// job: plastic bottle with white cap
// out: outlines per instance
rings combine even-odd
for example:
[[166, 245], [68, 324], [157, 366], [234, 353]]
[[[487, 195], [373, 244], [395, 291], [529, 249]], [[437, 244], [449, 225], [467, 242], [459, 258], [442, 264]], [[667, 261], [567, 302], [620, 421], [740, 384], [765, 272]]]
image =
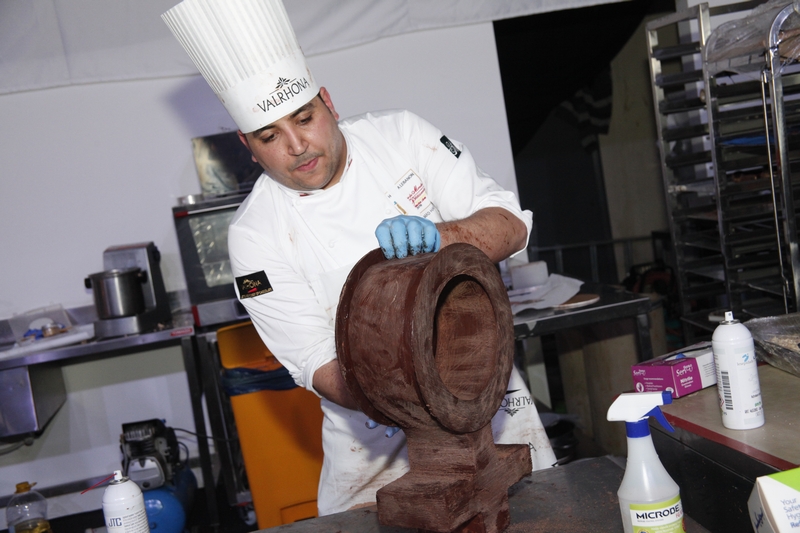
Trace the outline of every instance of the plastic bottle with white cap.
[[765, 421], [753, 338], [747, 327], [733, 318], [733, 312], [725, 312], [725, 320], [718, 325], [712, 336], [712, 347], [716, 368], [718, 393], [723, 425], [729, 429], [742, 430], [760, 427]]
[[625, 533], [656, 531], [660, 533], [685, 533], [684, 516], [679, 487], [669, 475], [659, 459], [653, 444], [648, 421], [650, 416], [654, 416], [668, 431], [674, 431], [658, 406], [672, 403], [671, 392], [657, 392], [627, 393], [619, 395], [609, 408], [607, 415], [609, 421], [626, 421], [626, 427], [628, 454], [625, 472], [618, 493], [619, 504]]

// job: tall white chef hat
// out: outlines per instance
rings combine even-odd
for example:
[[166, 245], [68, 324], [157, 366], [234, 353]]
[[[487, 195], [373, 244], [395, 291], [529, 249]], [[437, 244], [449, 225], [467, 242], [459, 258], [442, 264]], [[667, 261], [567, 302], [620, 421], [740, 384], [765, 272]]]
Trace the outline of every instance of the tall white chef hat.
[[283, 117], [309, 102], [318, 94], [319, 89], [307, 65], [281, 0], [184, 0], [161, 16], [243, 133], [247, 133], [257, 130]]

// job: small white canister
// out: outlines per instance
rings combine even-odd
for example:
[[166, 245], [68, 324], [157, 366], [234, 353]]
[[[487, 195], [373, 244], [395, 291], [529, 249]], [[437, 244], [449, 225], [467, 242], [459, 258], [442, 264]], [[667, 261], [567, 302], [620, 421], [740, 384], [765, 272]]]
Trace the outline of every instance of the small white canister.
[[141, 490], [135, 482], [122, 475], [121, 471], [117, 470], [114, 474], [114, 478], [106, 488], [103, 497], [102, 505], [106, 528], [109, 533], [150, 533], [150, 530], [143, 497]]
[[762, 426], [765, 422], [754, 344], [752, 336], [746, 326], [734, 319], [732, 312], [726, 312], [724, 321], [719, 324], [712, 336], [712, 348], [716, 368], [719, 403], [724, 427], [737, 430], [751, 429]]

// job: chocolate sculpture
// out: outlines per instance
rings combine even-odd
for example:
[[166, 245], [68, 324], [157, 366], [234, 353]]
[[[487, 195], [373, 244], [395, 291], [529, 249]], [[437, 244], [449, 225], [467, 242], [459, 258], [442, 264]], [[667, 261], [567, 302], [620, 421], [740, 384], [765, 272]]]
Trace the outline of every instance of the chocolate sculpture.
[[341, 368], [348, 388], [363, 412], [378, 423], [402, 427], [407, 438], [410, 472], [377, 491], [378, 515], [381, 524], [444, 533], [454, 532], [491, 533], [503, 531], [509, 524], [508, 488], [532, 470], [528, 445], [495, 445], [490, 423], [505, 394], [513, 362], [513, 320], [505, 287], [494, 264], [478, 248], [465, 244], [453, 244], [438, 252], [387, 261], [380, 250], [371, 251], [353, 268], [342, 291], [336, 320], [336, 345]]

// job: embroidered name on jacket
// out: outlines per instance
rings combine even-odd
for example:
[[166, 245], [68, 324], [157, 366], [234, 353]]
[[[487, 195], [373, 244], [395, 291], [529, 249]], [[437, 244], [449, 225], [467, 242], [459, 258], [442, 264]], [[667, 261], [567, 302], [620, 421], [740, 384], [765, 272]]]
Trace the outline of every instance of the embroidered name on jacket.
[[273, 291], [273, 290], [265, 272], [261, 271], [243, 276], [237, 277], [235, 281], [236, 281], [240, 296], [240, 299], [250, 298], [265, 294]]
[[459, 158], [461, 151], [457, 149], [455, 145], [444, 135], [440, 138], [440, 142], [457, 158]]
[[393, 193], [386, 193], [389, 198], [395, 205], [402, 214], [411, 214], [427, 218], [434, 212], [435, 208], [429, 199], [423, 181], [413, 170], [409, 169], [402, 177], [395, 182], [395, 192], [399, 200], [400, 205], [395, 201]]

